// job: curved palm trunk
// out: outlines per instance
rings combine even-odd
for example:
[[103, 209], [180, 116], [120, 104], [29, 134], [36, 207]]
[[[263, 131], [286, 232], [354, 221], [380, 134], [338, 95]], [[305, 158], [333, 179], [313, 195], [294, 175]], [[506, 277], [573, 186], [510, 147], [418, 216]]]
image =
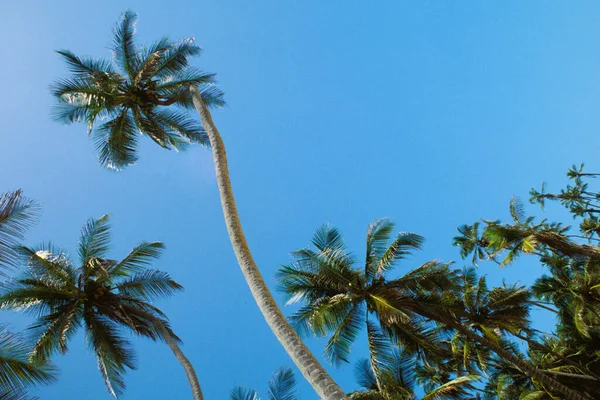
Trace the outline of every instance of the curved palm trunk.
[[445, 316], [437, 315], [434, 317], [440, 322], [455, 329], [468, 338], [484, 346], [493, 351], [500, 357], [509, 362], [529, 376], [543, 384], [547, 388], [560, 393], [570, 400], [589, 400], [588, 398], [573, 390], [552, 378], [548, 376], [545, 372], [537, 368], [529, 362], [518, 357], [506, 350], [501, 346], [491, 340], [472, 331], [460, 323], [451, 318]]
[[177, 343], [172, 336], [170, 331], [166, 328], [161, 320], [150, 314], [138, 309], [130, 309], [130, 312], [134, 313], [147, 320], [151, 321], [158, 330], [161, 336], [165, 341], [183, 368], [190, 384], [192, 391], [194, 400], [204, 400], [203, 396], [197, 376], [193, 366], [184, 354]]
[[229, 177], [225, 147], [208, 109], [196, 87], [191, 87], [194, 105], [200, 116], [204, 128], [208, 135], [212, 149], [220, 197], [226, 225], [234, 251], [247, 283], [260, 310], [272, 331], [303, 375], [322, 399], [331, 400], [346, 399], [345, 393], [333, 380], [312, 354], [289, 323], [278, 307], [260, 273], [253, 259], [246, 241], [239, 218]]

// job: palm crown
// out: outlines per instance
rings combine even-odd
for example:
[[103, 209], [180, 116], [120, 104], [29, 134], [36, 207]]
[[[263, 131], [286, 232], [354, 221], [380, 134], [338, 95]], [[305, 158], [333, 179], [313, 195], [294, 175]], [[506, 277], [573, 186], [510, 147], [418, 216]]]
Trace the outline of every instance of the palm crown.
[[[308, 248], [293, 252], [294, 262], [281, 268], [278, 274], [279, 281], [292, 302], [303, 300], [307, 302], [291, 318], [298, 329], [320, 335], [331, 334], [324, 354], [335, 364], [349, 361], [350, 348], [362, 326], [366, 325], [370, 355], [369, 361], [380, 390], [389, 365], [394, 363], [388, 335], [406, 351], [421, 350], [435, 352], [436, 330], [433, 324], [421, 316], [411, 304], [415, 304], [414, 299], [423, 297], [423, 304], [428, 303], [423, 293], [430, 295], [442, 288], [451, 288], [456, 277], [446, 264], [435, 261], [429, 262], [392, 281], [384, 279], [395, 263], [403, 258], [413, 250], [421, 247], [424, 238], [414, 233], [400, 233], [388, 244], [395, 226], [389, 219], [381, 219], [370, 223], [367, 234], [367, 246], [364, 266], [357, 268], [354, 258], [345, 248], [342, 238], [337, 229], [327, 225], [317, 231], [312, 241], [317, 251]], [[370, 314], [374, 315], [377, 324], [368, 319]]]
[[[200, 54], [202, 49], [189, 38], [174, 43], [165, 38], [145, 48], [138, 48], [133, 42], [136, 14], [127, 9], [114, 29], [113, 61], [78, 57], [67, 50], [57, 51], [65, 59], [72, 74], [70, 78], [57, 81], [51, 86], [52, 94], [60, 101], [54, 112], [56, 120], [68, 123], [85, 121], [94, 140], [101, 164], [118, 170], [136, 161], [137, 135], [139, 131], [164, 148], [184, 149], [188, 143], [209, 144], [201, 124], [189, 118], [187, 114], [168, 106], [175, 105], [184, 108], [193, 107], [189, 89], [191, 85], [198, 87], [204, 101], [208, 106], [223, 106], [222, 94], [214, 85], [214, 74], [205, 73], [189, 66], [189, 58]], [[105, 120], [94, 130], [96, 119]]]
[[25, 309], [37, 315], [39, 320], [32, 327], [37, 338], [31, 354], [31, 360], [45, 360], [57, 351], [66, 353], [68, 341], [81, 325], [85, 326], [87, 340], [97, 359], [99, 369], [111, 394], [116, 398], [124, 389], [123, 375], [127, 368], [135, 368], [134, 357], [129, 341], [121, 336], [120, 327], [125, 327], [139, 335], [155, 339], [164, 339], [159, 323], [169, 330], [166, 316], [149, 302], [156, 298], [168, 296], [182, 288], [163, 271], [146, 269], [149, 263], [160, 255], [163, 245], [159, 242], [144, 242], [138, 245], [121, 261], [106, 259], [110, 237], [109, 217], [106, 215], [97, 220], [92, 219], [83, 228], [78, 252], [80, 267], [76, 268], [65, 253], [48, 245], [36, 249], [23, 247], [19, 250], [28, 260], [28, 268], [19, 279], [8, 282], [0, 303], [4, 308]]

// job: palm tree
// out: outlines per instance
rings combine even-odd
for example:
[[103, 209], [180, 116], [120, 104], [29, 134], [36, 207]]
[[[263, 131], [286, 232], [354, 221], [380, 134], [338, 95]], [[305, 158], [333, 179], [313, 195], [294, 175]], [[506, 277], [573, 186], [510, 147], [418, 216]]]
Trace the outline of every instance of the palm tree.
[[28, 358], [29, 347], [23, 337], [8, 330], [6, 326], [0, 326], [0, 399], [5, 400], [26, 400], [31, 398], [26, 395], [26, 388], [38, 383], [46, 384], [54, 381], [55, 369], [48, 362], [44, 360], [32, 363]]
[[[345, 397], [343, 390], [336, 384], [301, 340], [282, 314], [259, 271], [248, 248], [237, 211], [230, 181], [224, 144], [210, 114], [208, 107], [223, 105], [222, 93], [213, 85], [214, 75], [203, 73], [189, 67], [188, 57], [200, 54], [200, 49], [190, 38], [174, 44], [164, 39], [143, 50], [138, 49], [133, 41], [135, 14], [127, 10], [115, 30], [114, 50], [117, 67], [110, 62], [80, 58], [65, 50], [59, 52], [66, 60], [74, 76], [70, 79], [57, 82], [52, 89], [60, 104], [56, 112], [57, 119], [66, 122], [85, 121], [95, 140], [101, 164], [108, 167], [119, 169], [137, 161], [136, 149], [137, 131], [143, 132], [164, 148], [183, 149], [187, 143], [198, 143], [212, 147], [218, 185], [226, 224], [235, 254], [254, 298], [271, 329], [299, 369], [321, 398], [329, 400], [338, 400]], [[200, 115], [203, 127], [169, 106], [188, 108], [194, 105]], [[97, 117], [110, 119], [93, 130]]]
[[325, 352], [332, 362], [346, 361], [351, 345], [358, 333], [363, 318], [373, 314], [379, 322], [379, 328], [366, 318], [372, 367], [377, 378], [381, 363], [376, 354], [386, 354], [376, 348], [386, 341], [383, 332], [404, 348], [436, 352], [436, 330], [426, 326], [433, 321], [494, 352], [548, 387], [571, 399], [584, 400], [583, 396], [552, 378], [525, 360], [505, 348], [498, 332], [517, 333], [525, 328], [527, 308], [524, 304], [530, 294], [522, 288], [514, 287], [496, 288], [488, 292], [483, 279], [474, 293], [469, 285], [461, 284], [459, 278], [470, 280], [470, 276], [450, 270], [449, 265], [436, 261], [426, 263], [397, 279], [386, 280], [385, 276], [395, 263], [414, 249], [419, 249], [423, 241], [421, 236], [410, 233], [399, 233], [388, 247], [394, 225], [389, 219], [381, 219], [371, 223], [367, 232], [367, 250], [364, 266], [357, 267], [353, 256], [347, 252], [338, 230], [327, 225], [317, 231], [312, 241], [317, 250], [305, 249], [293, 253], [294, 262], [280, 269], [278, 279], [291, 304], [303, 300], [307, 303], [291, 318], [298, 329], [321, 335], [331, 333]]
[[454, 275], [449, 269], [449, 265], [434, 261], [427, 263], [397, 279], [386, 281], [385, 277], [395, 263], [422, 246], [423, 237], [412, 233], [399, 233], [389, 246], [388, 242], [395, 225], [388, 219], [380, 219], [369, 224], [366, 238], [367, 246], [364, 266], [358, 267], [352, 254], [347, 251], [339, 230], [327, 224], [316, 231], [312, 241], [317, 250], [306, 248], [293, 253], [294, 263], [281, 267], [277, 277], [291, 304], [304, 300], [305, 304], [290, 318], [294, 326], [302, 333], [311, 332], [319, 336], [331, 334], [326, 346], [325, 355], [335, 366], [349, 361], [351, 347], [362, 327], [366, 327], [371, 366], [380, 391], [384, 390], [382, 381], [384, 373], [390, 363], [391, 346], [388, 336], [403, 347], [406, 352], [414, 353], [421, 351], [435, 353], [439, 350], [436, 344], [439, 340], [434, 324], [408, 308], [399, 309], [391, 306], [388, 299], [391, 292], [400, 291], [408, 293], [453, 286]]
[[167, 343], [185, 370], [196, 400], [203, 398], [193, 367], [181, 351], [177, 343], [179, 339], [172, 331], [165, 315], [148, 301], [169, 296], [183, 288], [165, 272], [146, 268], [152, 260], [159, 257], [164, 246], [159, 242], [143, 242], [137, 246], [120, 262], [106, 258], [110, 243], [109, 215], [105, 215], [98, 219], [92, 219], [83, 227], [78, 249], [80, 267], [76, 268], [66, 253], [49, 245], [43, 245], [38, 248], [21, 247], [20, 252], [27, 259], [28, 267], [20, 278], [8, 282], [0, 299], [0, 307], [11, 309], [24, 309], [39, 317], [31, 328], [38, 339], [31, 353], [31, 361], [43, 362], [56, 352], [67, 353], [69, 339], [74, 335], [79, 327], [84, 326], [87, 340], [97, 359], [99, 369], [112, 396], [116, 398], [123, 392], [125, 385], [123, 376], [127, 369], [135, 369], [134, 356], [129, 341], [120, 334], [121, 328], [127, 328], [138, 335], [163, 340]]
[[[275, 372], [268, 384], [268, 400], [298, 400], [298, 395], [296, 389], [296, 382], [293, 372], [290, 368], [282, 367]], [[261, 398], [256, 390], [237, 386], [232, 390], [230, 400], [260, 400]]]

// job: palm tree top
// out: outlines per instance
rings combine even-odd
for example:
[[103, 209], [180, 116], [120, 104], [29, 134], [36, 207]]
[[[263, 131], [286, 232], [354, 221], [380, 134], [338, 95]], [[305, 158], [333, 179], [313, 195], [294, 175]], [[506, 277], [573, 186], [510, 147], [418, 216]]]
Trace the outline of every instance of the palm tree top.
[[147, 268], [153, 260], [159, 257], [164, 247], [161, 242], [143, 242], [135, 247], [126, 257], [119, 261], [107, 258], [110, 241], [109, 215], [105, 215], [98, 219], [91, 219], [83, 228], [78, 247], [78, 268], [65, 252], [48, 244], [35, 248], [21, 247], [20, 251], [29, 266], [19, 278], [6, 283], [0, 302], [2, 308], [23, 309], [37, 315], [37, 321], [30, 328], [37, 339], [30, 356], [32, 361], [40, 362], [46, 360], [56, 352], [67, 353], [69, 340], [82, 325], [85, 329], [87, 342], [96, 355], [99, 369], [111, 394], [115, 397], [122, 393], [125, 385], [123, 376], [127, 369], [135, 369], [135, 358], [129, 341], [120, 334], [123, 326], [136, 334], [154, 339], [165, 339], [158, 323], [162, 324], [174, 338], [165, 315], [150, 303], [155, 299], [167, 297], [182, 289], [166, 272]]
[[[111, 60], [107, 60], [79, 57], [67, 50], [58, 51], [67, 64], [72, 76], [58, 80], [51, 86], [51, 91], [58, 101], [54, 114], [55, 119], [64, 123], [85, 122], [92, 137], [102, 165], [114, 169], [121, 169], [137, 161], [137, 142], [138, 132], [148, 136], [161, 147], [168, 149], [184, 150], [190, 142], [208, 146], [208, 138], [200, 123], [188, 117], [187, 113], [174, 109], [172, 105], [185, 109], [193, 108], [190, 90], [191, 85], [198, 87], [204, 101], [208, 106], [224, 106], [223, 94], [215, 85], [215, 75], [201, 71], [189, 66], [189, 58], [201, 54], [201, 48], [194, 44], [193, 37], [174, 42], [165, 37], [148, 46], [138, 47], [134, 42], [136, 15], [132, 10], [126, 10], [115, 27], [112, 48], [113, 56]], [[93, 129], [98, 119], [102, 122]]]

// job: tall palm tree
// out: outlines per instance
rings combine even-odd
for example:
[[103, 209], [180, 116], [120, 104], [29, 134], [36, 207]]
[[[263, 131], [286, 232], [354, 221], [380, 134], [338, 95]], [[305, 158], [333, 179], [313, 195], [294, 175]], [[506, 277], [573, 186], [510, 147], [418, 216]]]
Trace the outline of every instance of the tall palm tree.
[[522, 358], [506, 349], [498, 332], [519, 333], [525, 326], [527, 292], [517, 287], [502, 287], [487, 291], [484, 280], [477, 285], [473, 281], [466, 285], [459, 281], [465, 275], [449, 269], [449, 265], [434, 261], [428, 262], [396, 279], [386, 280], [386, 273], [411, 250], [420, 248], [423, 238], [417, 234], [401, 233], [388, 245], [394, 226], [389, 219], [381, 219], [371, 223], [367, 232], [367, 250], [364, 266], [357, 267], [354, 258], [347, 250], [337, 229], [326, 225], [316, 232], [312, 242], [317, 250], [305, 249], [293, 253], [294, 263], [280, 269], [278, 278], [291, 303], [303, 300], [307, 303], [291, 319], [301, 331], [311, 331], [319, 335], [331, 333], [326, 349], [326, 355], [333, 361], [346, 361], [350, 346], [356, 337], [364, 315], [374, 314], [380, 327], [366, 320], [373, 369], [377, 378], [380, 363], [376, 355], [385, 352], [372, 351], [385, 341], [376, 340], [385, 333], [406, 349], [420, 346], [423, 350], [436, 351], [434, 329], [422, 329], [433, 321], [492, 351], [553, 390], [571, 399], [584, 400], [582, 395], [557, 381]]
[[[72, 78], [56, 82], [52, 91], [59, 101], [56, 118], [65, 122], [85, 121], [96, 143], [100, 162], [105, 166], [119, 169], [137, 161], [136, 149], [137, 131], [144, 133], [164, 148], [183, 149], [187, 143], [198, 143], [212, 147], [218, 185], [225, 221], [236, 257], [256, 302], [273, 332], [304, 376], [323, 399], [338, 400], [345, 397], [343, 390], [337, 385], [301, 340], [282, 314], [259, 271], [248, 248], [237, 211], [230, 181], [224, 144], [207, 107], [223, 105], [222, 93], [213, 85], [214, 75], [203, 73], [189, 67], [188, 58], [201, 52], [190, 38], [174, 44], [164, 39], [143, 50], [137, 48], [133, 41], [135, 14], [127, 10], [115, 29], [114, 48], [116, 67], [111, 62], [80, 58], [65, 50], [59, 52], [66, 60], [73, 74]], [[170, 106], [188, 108], [194, 105], [201, 118], [202, 126]], [[99, 116], [110, 119], [94, 130], [93, 126]]]
[[[296, 389], [296, 382], [293, 372], [290, 368], [282, 367], [275, 372], [268, 384], [268, 400], [298, 400], [298, 395]], [[253, 389], [249, 389], [238, 386], [232, 390], [230, 398], [233, 400], [260, 400], [261, 398], [257, 391]]]
[[21, 247], [20, 252], [27, 259], [28, 267], [20, 278], [8, 282], [0, 299], [0, 307], [11, 309], [24, 309], [39, 317], [37, 321], [31, 328], [38, 338], [31, 353], [31, 359], [37, 362], [46, 360], [55, 352], [67, 353], [69, 339], [74, 335], [79, 327], [84, 326], [88, 343], [96, 355], [99, 369], [112, 396], [117, 398], [125, 389], [124, 376], [125, 370], [135, 368], [134, 357], [129, 341], [120, 334], [123, 327], [139, 335], [166, 342], [184, 368], [193, 390], [195, 400], [203, 398], [193, 367], [181, 351], [177, 343], [179, 339], [172, 331], [165, 315], [148, 301], [169, 296], [183, 288], [165, 272], [146, 268], [152, 260], [159, 257], [164, 246], [159, 242], [143, 242], [137, 246], [120, 262], [106, 258], [110, 243], [109, 215], [105, 215], [98, 219], [92, 219], [83, 227], [78, 252], [80, 266], [76, 268], [66, 253], [49, 245], [43, 245], [38, 248]]

